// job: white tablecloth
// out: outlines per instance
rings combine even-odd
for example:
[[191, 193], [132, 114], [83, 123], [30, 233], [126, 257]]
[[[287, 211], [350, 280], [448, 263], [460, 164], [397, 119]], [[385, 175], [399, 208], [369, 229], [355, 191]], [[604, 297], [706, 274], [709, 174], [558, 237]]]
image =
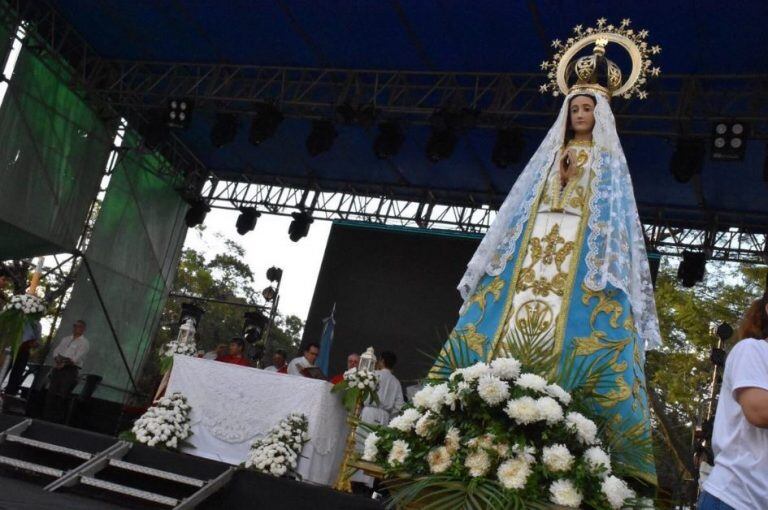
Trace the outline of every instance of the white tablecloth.
[[244, 462], [251, 443], [292, 412], [300, 412], [307, 416], [310, 440], [304, 448], [297, 470], [304, 480], [326, 485], [333, 484], [342, 458], [347, 429], [345, 420], [346, 414], [338, 396], [330, 393], [331, 383], [203, 359], [176, 355], [166, 394], [181, 392], [186, 396], [192, 409], [191, 416], [193, 434], [190, 439], [192, 446], [183, 450], [187, 453], [237, 465]]

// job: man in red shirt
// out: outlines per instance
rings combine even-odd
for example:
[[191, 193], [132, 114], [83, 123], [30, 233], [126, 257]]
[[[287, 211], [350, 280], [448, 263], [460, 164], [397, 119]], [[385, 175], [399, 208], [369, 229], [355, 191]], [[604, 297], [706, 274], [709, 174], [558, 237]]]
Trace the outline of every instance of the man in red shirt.
[[215, 358], [217, 361], [251, 367], [250, 363], [243, 355], [245, 344], [242, 338], [234, 337], [229, 344], [229, 354]]
[[[350, 353], [347, 358], [347, 370], [350, 370], [354, 368], [358, 367], [360, 356], [356, 353]], [[331, 378], [330, 382], [335, 385], [342, 381], [343, 381], [343, 372]]]

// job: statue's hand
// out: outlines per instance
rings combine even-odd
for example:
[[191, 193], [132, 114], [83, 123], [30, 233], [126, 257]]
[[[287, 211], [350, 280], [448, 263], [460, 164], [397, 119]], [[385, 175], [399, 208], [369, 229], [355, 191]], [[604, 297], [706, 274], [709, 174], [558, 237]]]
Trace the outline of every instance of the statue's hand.
[[573, 149], [569, 149], [561, 156], [559, 172], [560, 175], [561, 185], [564, 186], [568, 183], [571, 178], [577, 175], [578, 169], [576, 162], [576, 151]]

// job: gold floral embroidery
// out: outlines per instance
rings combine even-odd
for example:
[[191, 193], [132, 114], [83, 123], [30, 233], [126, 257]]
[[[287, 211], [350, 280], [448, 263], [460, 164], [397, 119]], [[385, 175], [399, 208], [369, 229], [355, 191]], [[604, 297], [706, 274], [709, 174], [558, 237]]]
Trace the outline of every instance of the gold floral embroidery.
[[[574, 244], [571, 240], [567, 242], [560, 234], [560, 226], [556, 223], [547, 235], [541, 238], [533, 237], [529, 245], [530, 262], [528, 266], [521, 270], [519, 278], [519, 291], [531, 290], [534, 295], [546, 297], [551, 293], [563, 297], [567, 281], [567, 274], [562, 270], [562, 266], [574, 249]], [[535, 266], [541, 263], [548, 265], [554, 265], [557, 273], [549, 280], [544, 276], [537, 276]]]
[[479, 356], [483, 357], [485, 345], [487, 340], [486, 335], [478, 332], [475, 324], [469, 323], [460, 329], [454, 329], [449, 338], [449, 341], [463, 342], [473, 351]]
[[[464, 315], [468, 311], [472, 304], [476, 304], [480, 310], [482, 318], [485, 312], [486, 299], [489, 294], [492, 296], [494, 301], [499, 299], [503, 288], [504, 288], [505, 282], [500, 276], [498, 276], [480, 285], [470, 299], [468, 305], [465, 310]], [[477, 322], [480, 322], [480, 318]]]

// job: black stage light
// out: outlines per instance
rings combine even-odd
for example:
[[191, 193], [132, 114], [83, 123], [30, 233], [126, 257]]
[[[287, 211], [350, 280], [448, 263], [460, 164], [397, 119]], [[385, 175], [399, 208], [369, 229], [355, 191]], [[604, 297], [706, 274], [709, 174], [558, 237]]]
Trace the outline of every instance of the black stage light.
[[432, 132], [427, 142], [426, 151], [426, 155], [431, 162], [436, 163], [451, 156], [459, 139], [452, 128], [445, 128], [433, 127]]
[[210, 212], [210, 208], [201, 198], [191, 203], [189, 209], [186, 214], [185, 219], [186, 225], [191, 228], [201, 225], [204, 221], [208, 212]]
[[280, 282], [283, 274], [283, 269], [272, 266], [267, 270], [266, 275], [267, 279], [271, 282]]
[[271, 286], [269, 286], [262, 290], [262, 296], [264, 297], [265, 301], [270, 302], [274, 300], [277, 294], [277, 293], [276, 289]]
[[249, 207], [251, 208], [242, 208], [239, 216], [236, 222], [236, 226], [238, 234], [243, 235], [255, 229], [257, 221], [261, 214], [255, 208]]
[[194, 323], [196, 328], [198, 328], [202, 317], [205, 312], [205, 310], [193, 303], [187, 302], [181, 304], [181, 312], [179, 322], [179, 324], [184, 324], [187, 319], [192, 319]]
[[312, 124], [312, 129], [306, 140], [306, 147], [310, 156], [315, 157], [329, 150], [332, 146], [338, 134], [332, 122], [327, 120], [314, 120]]
[[205, 183], [206, 176], [200, 172], [193, 170], [184, 172], [184, 177], [182, 185], [179, 191], [183, 199], [190, 203], [191, 203], [199, 199], [201, 191]]
[[674, 177], [678, 182], [683, 183], [690, 181], [693, 176], [701, 173], [703, 167], [705, 155], [705, 146], [703, 141], [699, 139], [682, 138], [677, 141], [676, 147], [671, 160], [670, 169]]
[[253, 121], [252, 119], [249, 141], [256, 146], [275, 135], [280, 125], [284, 119], [284, 117], [277, 107], [269, 103], [260, 103], [255, 107]]
[[189, 125], [194, 102], [188, 99], [178, 98], [176, 99], [169, 99], [167, 107], [167, 117], [166, 122], [169, 127], [185, 129]]
[[706, 263], [706, 255], [702, 252], [692, 252], [685, 250], [682, 254], [682, 260], [678, 268], [677, 277], [681, 282], [684, 287], [692, 287], [698, 282], [702, 281], [705, 275]]
[[734, 332], [732, 326], [728, 323], [723, 322], [719, 325], [716, 330], [716, 334], [724, 343], [728, 340], [733, 336]]
[[307, 236], [310, 226], [314, 219], [306, 212], [296, 212], [292, 214], [293, 220], [289, 227], [289, 237], [293, 242], [297, 242], [302, 238]]
[[379, 125], [379, 133], [374, 141], [373, 149], [376, 156], [380, 159], [387, 159], [397, 154], [404, 143], [405, 138], [401, 125], [395, 122], [385, 122]]
[[268, 324], [269, 320], [265, 317], [263, 313], [257, 310], [258, 311], [253, 311], [244, 313], [244, 319], [243, 336], [246, 342], [253, 344], [257, 342], [261, 339], [262, 335]]
[[220, 148], [232, 142], [236, 136], [238, 128], [238, 119], [235, 114], [227, 113], [217, 113], [215, 122], [211, 129], [210, 138], [211, 143], [215, 148]]
[[748, 127], [745, 123], [738, 121], [733, 122], [717, 122], [713, 124], [711, 155], [712, 160], [729, 161], [739, 161], [743, 160], [745, 153]]
[[525, 140], [521, 129], [517, 128], [506, 128], [497, 131], [497, 136], [492, 155], [492, 160], [495, 165], [500, 168], [506, 168], [511, 164], [520, 163], [525, 146]]

